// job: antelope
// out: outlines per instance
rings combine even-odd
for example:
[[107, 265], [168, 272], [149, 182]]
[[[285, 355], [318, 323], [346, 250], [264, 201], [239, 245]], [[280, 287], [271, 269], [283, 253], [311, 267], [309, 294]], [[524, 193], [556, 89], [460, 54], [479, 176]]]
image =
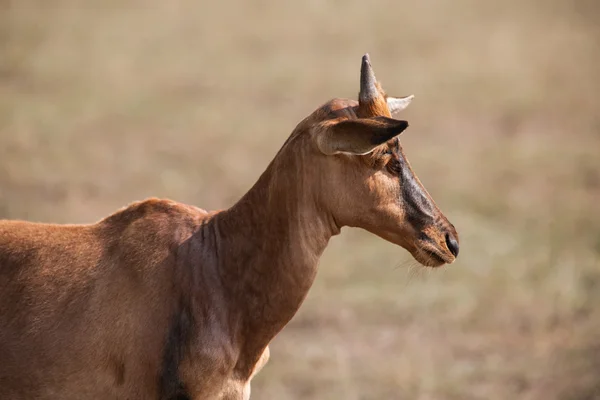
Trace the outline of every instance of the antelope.
[[407, 250], [421, 265], [435, 267], [452, 263], [459, 253], [458, 234], [412, 171], [397, 136], [408, 127], [408, 122], [391, 118], [409, 104], [414, 96], [388, 97], [374, 75], [368, 53], [362, 59], [358, 100], [332, 99], [300, 122], [253, 187], [229, 209], [210, 212], [174, 201], [151, 198], [130, 205], [91, 225], [59, 225], [10, 220], [0, 221], [0, 399], [134, 399], [247, 400], [250, 396], [250, 381], [269, 359], [269, 343], [296, 314], [314, 281], [319, 259], [330, 239], [346, 226], [362, 228]]

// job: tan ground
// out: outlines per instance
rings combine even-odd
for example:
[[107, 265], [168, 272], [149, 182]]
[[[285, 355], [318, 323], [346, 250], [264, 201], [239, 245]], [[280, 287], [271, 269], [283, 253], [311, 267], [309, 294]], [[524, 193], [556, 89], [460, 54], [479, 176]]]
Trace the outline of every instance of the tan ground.
[[600, 7], [597, 0], [433, 0], [200, 2], [196, 1], [5, 0], [0, 3], [0, 217], [61, 222], [92, 222], [132, 201], [149, 196], [167, 197], [211, 209], [229, 206], [251, 186], [299, 120], [330, 97], [356, 97], [361, 54], [370, 52], [378, 76], [392, 95], [416, 94], [416, 99], [404, 115], [412, 125], [403, 137], [406, 152], [419, 176], [461, 233], [461, 259], [445, 270], [429, 271], [414, 266], [406, 252], [360, 231], [346, 230], [326, 251], [316, 283], [301, 311], [272, 344], [272, 360], [254, 382], [255, 399], [600, 399]]

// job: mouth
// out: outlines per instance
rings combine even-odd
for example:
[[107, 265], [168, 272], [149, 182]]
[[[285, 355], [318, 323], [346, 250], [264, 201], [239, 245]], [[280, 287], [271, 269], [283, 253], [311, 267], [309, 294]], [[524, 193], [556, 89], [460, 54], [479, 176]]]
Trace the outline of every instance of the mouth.
[[432, 267], [436, 268], [441, 266], [445, 264], [451, 264], [456, 259], [452, 256], [448, 256], [442, 253], [438, 250], [427, 247], [428, 248], [419, 248], [413, 255], [415, 259], [423, 265], [427, 267]]
[[393, 234], [381, 235], [385, 239], [402, 247], [410, 253], [417, 262], [426, 267], [430, 267], [435, 268], [443, 266], [445, 264], [450, 264], [455, 261], [456, 257], [443, 249], [438, 247], [432, 240], [420, 240], [412, 243], [405, 241], [403, 237]]
[[434, 252], [430, 250], [424, 250], [425, 255], [435, 262], [435, 263], [442, 264], [446, 263], [446, 262], [441, 256]]

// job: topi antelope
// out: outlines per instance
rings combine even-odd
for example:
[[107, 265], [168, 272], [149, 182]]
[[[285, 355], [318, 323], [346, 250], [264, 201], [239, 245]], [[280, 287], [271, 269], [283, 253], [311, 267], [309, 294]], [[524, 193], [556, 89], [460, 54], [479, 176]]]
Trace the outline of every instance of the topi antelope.
[[360, 227], [408, 250], [421, 265], [435, 267], [454, 262], [459, 250], [457, 233], [411, 170], [397, 136], [409, 126], [406, 121], [392, 119], [391, 114], [405, 108], [413, 97], [393, 98], [386, 95], [374, 75], [368, 55], [363, 56], [358, 100], [333, 99], [301, 121], [257, 182], [235, 205], [224, 211], [210, 212], [168, 200], [151, 199], [133, 204], [92, 225], [57, 225], [0, 220], [0, 399], [149, 399], [238, 400], [250, 398], [250, 381], [269, 359], [268, 344], [298, 311], [315, 278], [318, 261], [330, 238], [344, 226]]

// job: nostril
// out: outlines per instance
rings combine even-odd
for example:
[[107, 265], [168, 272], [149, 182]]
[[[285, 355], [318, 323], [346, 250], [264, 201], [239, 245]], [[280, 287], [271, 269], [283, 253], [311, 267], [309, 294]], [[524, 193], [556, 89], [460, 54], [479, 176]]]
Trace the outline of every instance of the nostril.
[[446, 244], [450, 252], [456, 257], [458, 256], [459, 250], [459, 245], [457, 241], [454, 237], [447, 233], [445, 236], [446, 242]]

